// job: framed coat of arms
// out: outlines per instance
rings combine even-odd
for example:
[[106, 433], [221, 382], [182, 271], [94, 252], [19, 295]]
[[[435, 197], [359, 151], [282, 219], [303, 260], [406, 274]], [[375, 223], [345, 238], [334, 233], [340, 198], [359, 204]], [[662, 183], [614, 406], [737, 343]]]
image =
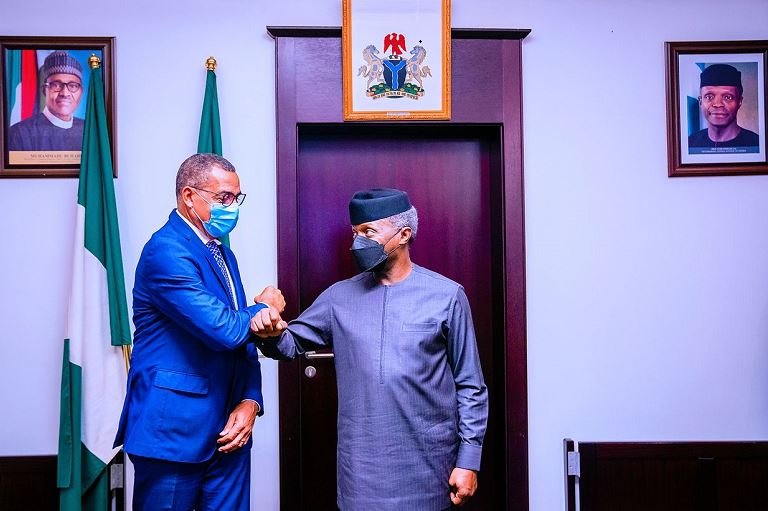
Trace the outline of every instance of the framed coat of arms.
[[450, 86], [450, 55], [451, 45], [450, 0], [426, 0], [418, 2], [395, 0], [384, 2], [372, 0], [343, 0], [343, 22], [342, 35], [343, 57], [343, 98], [344, 120], [449, 120], [451, 115]]

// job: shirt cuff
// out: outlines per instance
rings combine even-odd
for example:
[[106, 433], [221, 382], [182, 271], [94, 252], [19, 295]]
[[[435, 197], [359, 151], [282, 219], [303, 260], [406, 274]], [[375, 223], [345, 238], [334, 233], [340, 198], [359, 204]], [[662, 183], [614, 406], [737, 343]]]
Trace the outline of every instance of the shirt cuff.
[[469, 470], [479, 471], [480, 469], [482, 446], [461, 443], [459, 447], [456, 467]]
[[259, 311], [265, 308], [268, 308], [268, 305], [259, 302], [253, 305], [248, 306], [241, 310], [246, 310], [251, 318], [253, 318], [258, 312]]

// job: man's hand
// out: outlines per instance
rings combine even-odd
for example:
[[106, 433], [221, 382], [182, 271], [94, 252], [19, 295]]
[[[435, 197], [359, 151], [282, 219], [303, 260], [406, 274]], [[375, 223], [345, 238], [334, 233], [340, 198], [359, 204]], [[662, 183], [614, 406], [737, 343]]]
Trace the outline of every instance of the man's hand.
[[459, 468], [454, 468], [449, 479], [449, 485], [451, 489], [450, 498], [454, 505], [461, 506], [465, 504], [474, 494], [477, 488], [477, 476], [476, 471]]
[[250, 326], [251, 332], [259, 337], [264, 338], [279, 336], [282, 331], [287, 327], [287, 323], [283, 321], [279, 313], [271, 307], [270, 308], [262, 309], [257, 312], [255, 316], [251, 319]]
[[267, 304], [271, 308], [276, 309], [278, 313], [282, 313], [284, 311], [286, 303], [281, 291], [273, 286], [267, 286], [261, 293], [255, 296], [254, 302]]
[[258, 413], [258, 405], [255, 401], [249, 400], [244, 400], [232, 411], [224, 428], [219, 434], [220, 438], [216, 441], [220, 446], [218, 450], [225, 453], [230, 453], [244, 446], [247, 442], [251, 435], [256, 417]]

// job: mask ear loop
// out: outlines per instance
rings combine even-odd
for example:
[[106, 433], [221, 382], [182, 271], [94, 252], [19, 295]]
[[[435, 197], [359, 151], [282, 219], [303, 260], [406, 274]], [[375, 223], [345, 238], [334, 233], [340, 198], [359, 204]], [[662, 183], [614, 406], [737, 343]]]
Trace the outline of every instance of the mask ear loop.
[[[200, 222], [203, 224], [205, 223], [196, 211], [194, 207], [194, 205], [190, 206], [188, 206], [192, 211]], [[212, 204], [210, 203], [192, 187], [190, 187], [203, 201], [210, 205]]]
[[[383, 245], [384, 246], [390, 242], [397, 234], [401, 233], [404, 228], [400, 228], [397, 232], [392, 235]], [[385, 254], [388, 258], [389, 255], [393, 253], [401, 247], [402, 245], [398, 243], [396, 247], [387, 253], [385, 250]]]

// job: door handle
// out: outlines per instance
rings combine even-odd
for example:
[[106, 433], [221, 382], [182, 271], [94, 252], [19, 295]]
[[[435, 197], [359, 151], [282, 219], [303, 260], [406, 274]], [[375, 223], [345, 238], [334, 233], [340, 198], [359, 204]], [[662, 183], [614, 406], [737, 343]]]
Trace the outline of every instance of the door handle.
[[314, 351], [308, 351], [304, 353], [304, 357], [309, 360], [316, 359], [330, 359], [334, 358], [334, 352], [322, 353], [318, 353]]

